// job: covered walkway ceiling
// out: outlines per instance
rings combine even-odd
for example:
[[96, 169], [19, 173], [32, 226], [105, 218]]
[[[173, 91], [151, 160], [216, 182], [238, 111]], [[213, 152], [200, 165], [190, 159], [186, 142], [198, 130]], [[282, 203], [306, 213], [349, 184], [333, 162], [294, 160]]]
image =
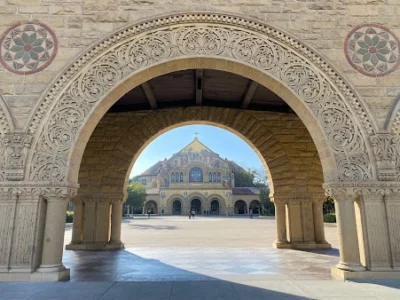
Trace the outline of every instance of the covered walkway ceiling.
[[122, 112], [163, 108], [197, 106], [214, 106], [278, 112], [294, 113], [291, 109], [279, 96], [255, 82], [244, 77], [227, 72], [214, 70], [191, 69], [171, 73], [157, 77], [137, 87], [126, 94], [116, 103], [111, 107], [110, 112]]

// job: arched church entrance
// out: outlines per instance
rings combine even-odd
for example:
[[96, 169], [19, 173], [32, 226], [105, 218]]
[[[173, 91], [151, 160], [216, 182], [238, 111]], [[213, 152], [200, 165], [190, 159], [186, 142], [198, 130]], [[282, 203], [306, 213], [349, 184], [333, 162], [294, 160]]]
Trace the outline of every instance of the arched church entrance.
[[240, 200], [239, 200], [235, 202], [234, 211], [235, 214], [239, 214], [239, 215], [243, 214], [247, 214], [248, 213], [247, 210], [247, 206], [245, 202], [246, 201]]
[[196, 214], [198, 215], [202, 214], [201, 206], [201, 202], [200, 199], [194, 198], [196, 199], [191, 200], [191, 210], [195, 210]]
[[216, 199], [215, 199], [211, 201], [211, 215], [219, 215], [220, 213], [219, 208], [220, 210], [219, 205], [219, 201]]
[[251, 209], [254, 215], [255, 214], [260, 214], [262, 213], [262, 209], [260, 201], [256, 200], [252, 200], [249, 205], [249, 210]]
[[172, 214], [175, 215], [181, 215], [182, 213], [182, 205], [181, 200], [177, 199], [176, 198], [173, 202], [172, 207]]
[[[340, 260], [338, 270], [355, 274], [364, 270], [389, 269], [400, 263], [400, 254], [389, 245], [398, 245], [398, 233], [388, 230], [399, 225], [398, 218], [390, 217], [381, 190], [392, 190], [378, 181], [375, 163], [378, 159], [369, 140], [376, 132], [366, 107], [343, 77], [316, 51], [283, 32], [266, 24], [244, 18], [215, 13], [177, 14], [148, 21], [119, 31], [88, 49], [55, 80], [38, 104], [27, 129], [29, 135], [34, 136], [30, 150], [26, 150], [26, 185], [17, 191], [6, 191], [4, 197], [31, 197], [36, 204], [26, 210], [25, 204], [15, 202], [19, 213], [30, 217], [17, 217], [18, 226], [11, 222], [4, 228], [21, 228], [4, 248], [20, 247], [12, 263], [30, 270], [46, 270], [46, 278], [61, 279], [65, 274], [61, 259], [66, 203], [71, 198], [75, 205], [73, 233], [69, 249], [121, 248], [121, 212], [130, 171], [136, 158], [148, 143], [169, 128], [197, 122], [216, 125], [234, 132], [248, 142], [264, 161], [271, 183], [271, 193], [276, 209], [277, 238], [274, 246], [280, 248], [329, 247], [324, 235], [322, 209], [325, 191], [336, 200], [340, 245]], [[234, 206], [235, 213], [247, 213], [247, 207], [238, 201]], [[193, 171], [191, 184], [195, 185], [204, 175]], [[362, 202], [369, 209], [355, 210], [354, 200]], [[193, 78], [189, 88], [175, 78]], [[153, 89], [160, 82], [159, 91], [166, 91], [158, 100]], [[7, 271], [11, 265], [8, 253], [3, 255]], [[30, 259], [25, 255], [30, 249], [38, 249]], [[201, 213], [201, 202], [197, 198], [194, 207]], [[218, 85], [206, 84], [209, 78], [217, 79]], [[306, 143], [305, 148], [292, 147], [292, 143]], [[33, 218], [39, 218], [36, 226], [30, 226]], [[173, 82], [174, 93], [168, 92]]]
[[150, 212], [152, 214], [158, 214], [158, 206], [156, 202], [151, 200], [145, 203], [144, 209], [144, 213], [147, 214]]

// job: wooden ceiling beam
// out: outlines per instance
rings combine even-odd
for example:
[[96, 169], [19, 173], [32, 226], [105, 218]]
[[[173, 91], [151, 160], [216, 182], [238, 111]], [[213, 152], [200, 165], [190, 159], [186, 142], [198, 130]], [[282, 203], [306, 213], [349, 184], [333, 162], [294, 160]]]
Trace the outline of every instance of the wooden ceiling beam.
[[249, 106], [249, 104], [251, 101], [255, 93], [258, 86], [258, 83], [254, 81], [251, 81], [243, 98], [242, 102], [241, 107], [245, 109]]
[[157, 102], [153, 91], [149, 83], [147, 82], [146, 82], [141, 85], [141, 86], [150, 105], [152, 109], [156, 109], [157, 107]]
[[203, 94], [204, 76], [204, 70], [202, 69], [197, 69], [196, 72], [196, 105], [200, 106], [201, 105], [202, 105], [203, 98]]

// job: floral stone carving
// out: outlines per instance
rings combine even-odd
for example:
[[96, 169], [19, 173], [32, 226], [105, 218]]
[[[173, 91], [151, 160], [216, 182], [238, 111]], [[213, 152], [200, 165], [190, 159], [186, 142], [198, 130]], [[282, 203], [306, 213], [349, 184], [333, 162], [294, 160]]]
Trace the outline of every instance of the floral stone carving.
[[348, 61], [356, 70], [365, 75], [373, 77], [382, 76], [394, 71], [400, 65], [400, 43], [397, 37], [390, 30], [383, 26], [375, 24], [364, 24], [353, 29], [348, 35], [345, 42], [345, 54]]
[[[74, 146], [79, 131], [89, 116], [92, 109], [102, 98], [120, 82], [128, 78], [137, 70], [144, 69], [169, 60], [200, 55], [204, 57], [219, 57], [250, 65], [280, 81], [290, 88], [312, 112], [315, 118], [320, 124], [331, 147], [338, 169], [338, 178], [330, 178], [329, 180], [351, 181], [356, 180], [371, 180], [373, 176], [363, 130], [355, 120], [357, 114], [363, 113], [360, 120], [369, 133], [372, 128], [361, 103], [354, 99], [350, 90], [339, 93], [340, 88], [332, 83], [339, 82], [341, 87], [345, 86], [338, 76], [332, 82], [328, 78], [332, 72], [322, 69], [327, 68], [322, 59], [304, 58], [313, 55], [304, 47], [295, 47], [296, 41], [275, 30], [266, 28], [264, 34], [223, 23], [221, 15], [210, 15], [219, 21], [213, 24], [204, 23], [203, 16], [194, 15], [178, 26], [161, 25], [171, 20], [158, 21], [153, 24], [156, 29], [151, 30], [148, 22], [145, 27], [137, 26], [117, 33], [91, 50], [67, 70], [78, 74], [67, 73], [59, 80], [66, 87], [55, 86], [41, 104], [41, 109], [35, 115], [29, 130], [32, 134], [38, 129], [40, 133], [35, 145], [31, 162], [29, 179], [37, 181], [52, 181], [61, 182], [66, 180], [69, 153]], [[48, 120], [39, 129], [38, 123], [45, 112]], [[354, 102], [359, 107], [354, 110], [350, 107]], [[351, 98], [346, 101], [343, 96], [343, 92]], [[178, 22], [180, 18], [175, 18], [170, 22]], [[147, 30], [146, 34], [139, 34], [143, 29]], [[57, 104], [49, 107], [50, 101]], [[298, 53], [304, 49], [305, 53]]]
[[19, 23], [10, 28], [1, 36], [0, 43], [0, 61], [5, 68], [10, 71], [17, 74], [34, 74], [46, 68], [53, 60], [57, 52], [57, 40], [53, 31], [47, 26], [34, 20], [33, 22]]

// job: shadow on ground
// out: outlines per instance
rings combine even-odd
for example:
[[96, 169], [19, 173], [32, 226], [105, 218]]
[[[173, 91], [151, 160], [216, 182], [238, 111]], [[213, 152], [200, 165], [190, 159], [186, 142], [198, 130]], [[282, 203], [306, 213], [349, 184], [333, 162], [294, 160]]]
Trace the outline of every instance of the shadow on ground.
[[288, 300], [321, 299], [400, 299], [400, 280], [389, 281], [347, 282], [336, 280], [288, 280], [273, 276], [268, 277], [249, 275], [239, 275], [231, 280], [225, 280], [181, 269], [164, 263], [158, 260], [145, 258], [125, 250], [115, 251], [69, 251], [64, 257], [65, 265], [71, 268], [71, 280], [66, 282], [46, 283], [0, 283], [0, 300], [12, 300], [24, 299], [37, 300], [49, 299], [56, 300], [80, 299], [91, 300], [123, 300], [127, 299], [152, 300], [241, 300], [284, 299]]
[[150, 229], [155, 230], [173, 230], [177, 229], [177, 226], [159, 225], [152, 225], [134, 224], [130, 224], [128, 225], [136, 229], [142, 230], [146, 230]]

